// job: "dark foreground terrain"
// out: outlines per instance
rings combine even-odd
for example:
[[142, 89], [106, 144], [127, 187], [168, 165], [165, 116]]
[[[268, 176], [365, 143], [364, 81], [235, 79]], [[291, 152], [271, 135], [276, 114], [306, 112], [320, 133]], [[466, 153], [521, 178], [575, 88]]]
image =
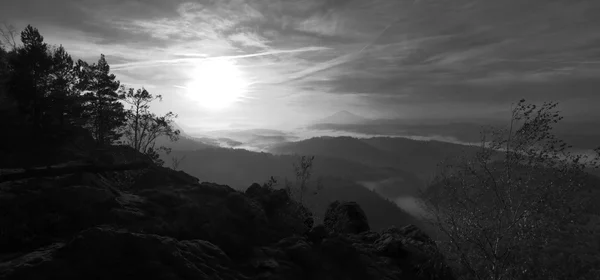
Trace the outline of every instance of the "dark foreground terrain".
[[70, 147], [63, 157], [66, 163], [42, 171], [2, 170], [0, 181], [0, 279], [335, 279], [452, 279], [433, 241], [416, 226], [393, 227], [379, 232], [371, 231], [365, 214], [358, 203], [334, 201], [327, 209], [322, 224], [314, 225], [311, 211], [290, 199], [285, 191], [253, 184], [244, 192], [219, 184], [198, 182], [198, 179], [183, 172], [157, 166], [127, 147], [113, 146], [96, 152], [84, 144], [80, 150]]

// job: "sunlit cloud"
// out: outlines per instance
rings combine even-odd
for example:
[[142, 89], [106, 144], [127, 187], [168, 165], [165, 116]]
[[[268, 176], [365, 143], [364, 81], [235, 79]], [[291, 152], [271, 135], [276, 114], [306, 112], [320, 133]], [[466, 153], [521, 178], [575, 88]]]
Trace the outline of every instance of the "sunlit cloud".
[[[325, 0], [293, 1], [278, 0], [168, 1], [158, 0], [126, 1], [8, 0], [0, 11], [0, 17], [22, 29], [28, 22], [38, 27], [49, 43], [64, 45], [73, 56], [93, 63], [101, 53], [106, 55], [112, 70], [124, 84], [139, 87], [143, 86], [165, 96], [165, 101], [155, 109], [176, 111], [188, 122], [226, 124], [246, 119], [246, 123], [285, 126], [344, 110], [357, 112], [415, 117], [427, 114], [446, 119], [462, 117], [468, 113], [479, 116], [522, 98], [537, 100], [550, 99], [567, 104], [565, 110], [593, 112], [585, 108], [600, 102], [597, 90], [600, 84], [596, 77], [600, 74], [600, 18], [600, 1], [583, 1], [507, 0], [503, 1]], [[188, 93], [195, 71], [200, 63], [223, 59], [235, 61], [235, 70], [244, 78], [245, 91], [232, 106], [217, 112], [208, 112]], [[226, 76], [222, 82], [226, 88]]]

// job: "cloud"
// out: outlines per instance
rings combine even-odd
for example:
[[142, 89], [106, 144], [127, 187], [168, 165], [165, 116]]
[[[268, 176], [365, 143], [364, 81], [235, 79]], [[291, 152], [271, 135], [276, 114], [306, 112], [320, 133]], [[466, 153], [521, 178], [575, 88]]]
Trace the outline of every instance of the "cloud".
[[[194, 63], [205, 59], [226, 58], [234, 59], [253, 85], [248, 99], [231, 114], [252, 116], [248, 123], [274, 122], [270, 110], [276, 111], [280, 121], [306, 119], [315, 114], [323, 115], [339, 110], [357, 108], [363, 111], [416, 117], [428, 114], [449, 118], [456, 117], [475, 108], [485, 108], [472, 114], [479, 116], [486, 110], [498, 110], [523, 97], [535, 100], [554, 99], [568, 104], [567, 109], [593, 112], [585, 109], [600, 100], [595, 90], [600, 86], [595, 78], [600, 72], [600, 18], [600, 2], [556, 0], [454, 1], [374, 0], [309, 0], [305, 1], [271, 0], [136, 1], [6, 0], [0, 13], [0, 17], [22, 28], [27, 22], [37, 26], [50, 43], [62, 43], [75, 57], [94, 61], [104, 52], [116, 74], [125, 84], [154, 86], [156, 92], [179, 97], [176, 86], [185, 86]], [[194, 111], [194, 105], [178, 100], [171, 102], [187, 114], [185, 119], [204, 118], [207, 113]]]
[[[130, 63], [116, 64], [111, 67], [112, 70], [119, 70], [144, 67], [144, 68], [151, 67], [161, 66], [167, 64], [173, 64], [192, 63], [205, 60], [216, 59], [236, 59], [276, 55], [280, 54], [293, 53], [315, 51], [326, 50], [329, 48], [321, 47], [309, 47], [305, 48], [296, 49], [288, 50], [272, 50], [265, 52], [249, 54], [233, 55], [226, 56], [208, 57], [199, 54], [200, 58], [195, 57], [187, 58], [178, 58], [166, 60], [143, 61]], [[187, 55], [190, 56], [195, 56], [193, 55]]]
[[251, 47], [255, 47], [261, 49], [268, 49], [267, 41], [263, 38], [256, 34], [247, 32], [243, 32], [239, 33], [236, 33], [228, 37], [230, 40], [239, 43], [243, 46]]

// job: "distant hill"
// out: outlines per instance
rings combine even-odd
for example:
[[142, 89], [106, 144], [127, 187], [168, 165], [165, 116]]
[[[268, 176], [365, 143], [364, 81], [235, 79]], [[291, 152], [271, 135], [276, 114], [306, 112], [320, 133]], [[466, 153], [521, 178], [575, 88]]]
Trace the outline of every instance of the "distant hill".
[[310, 129], [325, 131], [334, 131], [374, 135], [380, 135], [400, 137], [422, 137], [457, 143], [467, 143], [478, 142], [480, 139], [480, 132], [482, 128], [481, 124], [473, 123], [448, 123], [444, 124], [434, 123], [414, 123], [401, 120], [385, 119], [368, 121], [364, 123], [352, 124], [341, 124], [319, 123], [309, 126]]
[[310, 155], [334, 157], [367, 164], [372, 166], [393, 168], [417, 175], [422, 185], [428, 181], [435, 173], [438, 163], [448, 157], [461, 154], [465, 151], [475, 151], [475, 147], [436, 141], [422, 141], [405, 138], [377, 137], [362, 139], [350, 137], [319, 137], [296, 142], [288, 142], [274, 146], [270, 151], [276, 154], [306, 154]]
[[191, 151], [205, 149], [214, 147], [218, 147], [218, 143], [211, 139], [201, 139], [193, 137], [186, 135], [180, 135], [179, 140], [172, 142], [168, 137], [162, 136], [158, 137], [155, 142], [156, 147], [164, 146], [172, 149], [173, 150], [182, 150]]
[[[408, 188], [414, 188], [414, 177], [408, 173], [388, 168], [377, 168], [364, 164], [343, 159], [323, 156], [317, 156], [314, 161], [313, 180], [310, 184], [311, 188], [315, 186], [315, 179], [320, 178], [324, 188], [314, 196], [314, 189], [309, 190], [306, 194], [307, 205], [318, 217], [324, 213], [326, 207], [334, 200], [345, 200], [358, 202], [368, 215], [369, 221], [373, 228], [378, 229], [393, 225], [400, 226], [409, 223], [418, 224], [418, 221], [391, 201], [357, 183], [361, 181], [379, 181], [405, 174], [407, 179], [401, 186]], [[284, 178], [288, 178], [291, 182], [295, 181], [292, 164], [298, 157], [289, 155], [275, 155], [238, 149], [220, 148], [211, 148], [195, 151], [174, 151], [169, 155], [162, 155], [168, 167], [171, 163], [171, 157], [184, 158], [178, 168], [204, 182], [218, 182], [239, 190], [246, 190], [252, 182], [265, 183], [272, 175], [279, 180], [279, 187], [284, 186]]]
[[430, 140], [424, 141], [398, 137], [375, 137], [360, 140], [380, 150], [382, 150], [392, 155], [397, 159], [402, 159], [398, 163], [399, 167], [419, 175], [426, 180], [436, 171], [438, 165], [441, 161], [461, 155], [470, 154], [474, 154], [478, 149], [478, 147], [451, 143], [447, 142]]
[[322, 119], [316, 121], [315, 123], [320, 124], [361, 124], [366, 123], [370, 120], [366, 118], [365, 118], [344, 110], [345, 111], [340, 111], [332, 115]]
[[[371, 135], [403, 136], [406, 137], [411, 136], [424, 137], [454, 143], [479, 143], [484, 124], [476, 121], [453, 122], [433, 121], [429, 120], [419, 121], [415, 121], [396, 119], [375, 119], [362, 122], [319, 122], [309, 125], [310, 129], [325, 131], [333, 131], [355, 133]], [[556, 136], [577, 148], [582, 149], [594, 149], [600, 146], [600, 133], [597, 128], [600, 124], [599, 122], [589, 122], [577, 123], [574, 122], [558, 125], [553, 129]], [[485, 124], [500, 127], [506, 126], [506, 123], [495, 120]]]
[[[203, 181], [218, 182], [229, 185], [234, 188], [242, 190], [248, 187], [248, 182], [266, 182], [270, 176], [294, 178], [292, 163], [298, 159], [294, 155], [276, 155], [239, 149], [219, 148], [210, 148], [193, 151], [185, 151], [177, 150], [168, 155], [162, 155], [162, 159], [166, 162], [165, 166], [170, 166], [173, 158], [184, 158], [179, 165], [179, 169], [199, 178]], [[319, 155], [314, 159], [313, 178], [324, 176], [342, 178], [352, 181], [377, 181], [406, 174], [407, 179], [414, 178], [412, 174], [388, 168], [376, 168], [359, 162]]]
[[[164, 136], [158, 136], [155, 142], [155, 147], [165, 146], [174, 150], [182, 150], [191, 151], [198, 150], [215, 147], [219, 147], [219, 143], [216, 139], [194, 137], [186, 133], [177, 123], [173, 123], [174, 128], [180, 131], [179, 139], [176, 141], [171, 141], [168, 137]], [[120, 140], [124, 141], [125, 137]]]
[[273, 147], [270, 151], [277, 154], [299, 154], [320, 155], [337, 157], [359, 162], [376, 165], [390, 166], [393, 160], [386, 152], [378, 149], [356, 138], [345, 136], [340, 137], [317, 137], [301, 141], [282, 143]]

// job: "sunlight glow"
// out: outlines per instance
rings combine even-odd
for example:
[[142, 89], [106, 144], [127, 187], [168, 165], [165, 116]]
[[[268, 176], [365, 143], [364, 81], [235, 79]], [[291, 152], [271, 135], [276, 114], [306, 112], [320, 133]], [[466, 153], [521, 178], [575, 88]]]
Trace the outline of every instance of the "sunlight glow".
[[192, 100], [197, 102], [202, 106], [211, 110], [220, 110], [228, 107], [242, 99], [247, 92], [249, 83], [245, 79], [242, 72], [233, 60], [229, 59], [208, 59], [199, 62], [195, 65], [191, 75], [191, 81], [185, 86], [187, 94]]

